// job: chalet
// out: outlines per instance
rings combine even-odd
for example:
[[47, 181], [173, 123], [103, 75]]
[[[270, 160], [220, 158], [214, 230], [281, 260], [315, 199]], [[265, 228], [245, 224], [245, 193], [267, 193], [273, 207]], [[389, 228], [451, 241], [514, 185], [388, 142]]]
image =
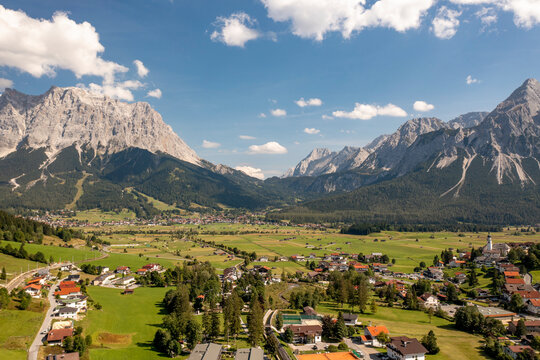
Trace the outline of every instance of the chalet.
[[133, 284], [137, 281], [136, 280], [133, 276], [126, 276], [128, 277], [124, 277], [117, 280], [115, 284], [118, 285], [125, 286]]
[[427, 308], [434, 308], [438, 307], [440, 303], [438, 297], [430, 293], [425, 293], [418, 297], [419, 302], [425, 306]]
[[107, 284], [109, 283], [115, 278], [115, 274], [113, 273], [106, 273], [97, 277], [92, 281], [92, 285], [98, 286]]
[[79, 354], [78, 352], [73, 352], [71, 353], [51, 354], [47, 355], [45, 359], [46, 360], [78, 360], [80, 359]]
[[379, 263], [372, 263], [371, 265], [374, 271], [377, 272], [382, 272], [386, 270], [387, 270], [388, 266], [387, 264]]
[[61, 307], [56, 311], [56, 315], [59, 317], [63, 318], [74, 319], [79, 311], [79, 309], [74, 307], [64, 306], [66, 307]]
[[126, 275], [130, 273], [131, 272], [130, 267], [126, 266], [119, 266], [121, 267], [116, 267], [118, 268], [114, 271], [118, 274]]
[[509, 263], [499, 263], [497, 267], [497, 270], [502, 273], [509, 271], [518, 272], [519, 272], [519, 268], [514, 265], [515, 264]]
[[516, 345], [512, 346], [507, 346], [503, 348], [503, 352], [507, 355], [513, 359], [517, 359], [520, 354], [526, 352], [532, 352], [534, 355], [534, 351], [533, 348], [527, 345], [523, 346], [524, 345]]
[[540, 299], [529, 299], [525, 302], [526, 308], [528, 313], [535, 315], [540, 315]]
[[41, 295], [42, 285], [38, 284], [30, 284], [24, 287], [24, 291], [32, 297], [35, 298], [39, 298]]
[[288, 327], [293, 333], [293, 343], [299, 343], [310, 344], [320, 342], [322, 341], [322, 325], [291, 325]]
[[369, 265], [358, 264], [354, 264], [356, 265], [353, 265], [355, 271], [360, 272], [367, 272], [369, 269]]
[[389, 334], [388, 330], [385, 326], [381, 325], [382, 326], [367, 326], [364, 330], [364, 335], [362, 338], [362, 340], [365, 344], [370, 345], [377, 347], [381, 347], [383, 345], [377, 340], [377, 336], [381, 333]]
[[[528, 333], [539, 333], [540, 331], [540, 320], [525, 320], [524, 322]], [[508, 324], [508, 331], [513, 334], [514, 334], [517, 329], [518, 323], [518, 321], [510, 321]]]
[[73, 281], [64, 281], [60, 282], [59, 286], [58, 286], [60, 290], [76, 287], [78, 285]]
[[72, 328], [66, 328], [62, 329], [54, 329], [48, 332], [47, 337], [47, 341], [48, 345], [62, 345], [63, 341], [66, 337], [73, 336], [74, 329]]
[[387, 350], [387, 354], [390, 359], [399, 360], [425, 360], [425, 354], [429, 351], [415, 338], [409, 338], [405, 336], [401, 336], [399, 337], [392, 337], [390, 342], [386, 346]]
[[464, 283], [467, 279], [467, 275], [463, 273], [459, 272], [460, 273], [456, 273], [454, 277], [454, 282], [458, 284], [460, 284]]
[[362, 322], [358, 322], [358, 315], [356, 314], [348, 313], [344, 313], [343, 316], [345, 323], [345, 325], [350, 326], [354, 326], [362, 324], [360, 323]]

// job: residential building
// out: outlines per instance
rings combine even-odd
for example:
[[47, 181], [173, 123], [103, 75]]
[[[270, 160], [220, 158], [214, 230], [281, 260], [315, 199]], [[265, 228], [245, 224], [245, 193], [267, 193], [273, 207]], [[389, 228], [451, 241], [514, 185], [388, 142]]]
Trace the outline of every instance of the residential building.
[[362, 337], [362, 340], [365, 344], [370, 345], [377, 347], [381, 347], [383, 345], [377, 340], [377, 336], [381, 333], [389, 334], [388, 330], [385, 326], [381, 325], [379, 326], [367, 326], [364, 330], [364, 337]]
[[512, 346], [507, 346], [503, 348], [503, 352], [507, 355], [511, 357], [513, 359], [517, 359], [519, 355], [525, 351], [530, 351], [534, 352], [533, 348], [527, 345], [526, 346], [520, 345], [516, 345]]
[[76, 318], [77, 314], [79, 311], [79, 309], [74, 307], [64, 306], [66, 307], [62, 307], [57, 310], [57, 316], [61, 317], [62, 318], [72, 319]]
[[526, 308], [528, 313], [535, 315], [540, 315], [540, 299], [529, 299], [525, 302]]
[[245, 348], [241, 349], [237, 349], [235, 356], [235, 360], [263, 360], [264, 358], [264, 352], [262, 349], [256, 348]]
[[126, 275], [130, 273], [131, 272], [130, 267], [126, 266], [119, 266], [121, 267], [116, 267], [118, 268], [114, 271], [118, 274]]
[[221, 360], [222, 346], [214, 343], [207, 343], [205, 344], [197, 344], [189, 356], [188, 360]]
[[303, 308], [303, 311], [305, 315], [316, 316], [317, 314], [317, 313], [312, 307], [308, 306], [307, 306]]
[[63, 341], [66, 337], [72, 336], [73, 334], [74, 329], [72, 328], [64, 328], [62, 329], [54, 329], [49, 331], [47, 335], [47, 341], [48, 345], [62, 345]]
[[301, 343], [310, 344], [320, 342], [322, 341], [322, 325], [290, 325], [289, 327], [293, 333], [293, 343]]
[[116, 281], [116, 284], [119, 285], [125, 286], [133, 284], [137, 281], [136, 280], [133, 276], [128, 276], [121, 278]]
[[442, 270], [438, 268], [434, 267], [430, 267], [424, 271], [424, 275], [427, 277], [437, 280], [442, 280], [444, 275]]
[[425, 354], [429, 351], [415, 338], [409, 338], [405, 336], [399, 337], [392, 337], [390, 342], [386, 345], [388, 357], [395, 360], [425, 360]]
[[430, 293], [425, 293], [418, 297], [419, 302], [421, 303], [427, 308], [431, 307], [432, 308], [437, 308], [440, 304], [439, 299], [434, 295]]
[[362, 322], [358, 322], [358, 315], [356, 314], [348, 313], [344, 313], [343, 316], [345, 323], [345, 325], [350, 326], [354, 326], [362, 324], [360, 323]]
[[24, 287], [24, 291], [32, 297], [35, 298], [39, 298], [41, 295], [42, 285], [38, 284], [30, 284]]
[[65, 299], [71, 296], [80, 295], [81, 295], [80, 287], [70, 287], [62, 289], [55, 291], [54, 295], [57, 296], [62, 299]]
[[47, 355], [46, 360], [79, 360], [79, 353], [77, 352], [73, 352], [71, 353], [53, 354]]
[[92, 285], [98, 286], [107, 284], [109, 283], [115, 278], [115, 274], [113, 273], [106, 273], [97, 277], [92, 281]]
[[[528, 333], [540, 333], [540, 320], [525, 320], [525, 326], [527, 330]], [[508, 331], [513, 334], [514, 334], [517, 329], [518, 323], [518, 321], [512, 321], [508, 323]]]

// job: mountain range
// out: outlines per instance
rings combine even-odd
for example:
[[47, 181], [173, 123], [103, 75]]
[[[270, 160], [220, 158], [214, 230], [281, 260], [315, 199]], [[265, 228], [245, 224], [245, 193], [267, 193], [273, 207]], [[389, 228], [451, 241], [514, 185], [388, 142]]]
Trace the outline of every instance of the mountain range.
[[532, 223], [540, 218], [539, 186], [540, 182], [540, 84], [535, 79], [528, 79], [490, 113], [478, 112], [469, 113], [447, 122], [434, 118], [418, 118], [407, 121], [393, 134], [380, 136], [365, 147], [346, 147], [338, 152], [317, 148], [281, 178], [275, 177], [262, 181], [223, 165], [215, 165], [201, 158], [162, 120], [161, 116], [146, 103], [126, 103], [77, 88], [52, 88], [43, 95], [34, 96], [7, 89], [0, 97], [0, 195], [3, 208], [26, 209], [86, 209], [98, 207], [106, 210], [131, 209], [141, 216], [150, 216], [158, 213], [150, 197], [182, 209], [211, 210], [240, 208], [253, 209], [283, 209], [269, 213], [269, 218], [302, 220], [426, 222], [460, 221], [494, 223]]

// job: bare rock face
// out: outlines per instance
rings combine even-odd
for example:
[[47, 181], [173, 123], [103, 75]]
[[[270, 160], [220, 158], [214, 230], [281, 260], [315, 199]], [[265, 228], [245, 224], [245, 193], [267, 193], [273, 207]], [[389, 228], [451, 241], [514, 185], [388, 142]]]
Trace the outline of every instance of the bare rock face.
[[96, 155], [115, 153], [131, 147], [144, 149], [154, 153], [159, 152], [165, 153], [187, 162], [200, 165], [201, 161], [195, 152], [163, 121], [161, 116], [147, 102], [127, 103], [91, 93], [81, 88], [63, 88], [53, 87], [42, 95], [35, 96], [23, 94], [15, 90], [7, 89], [0, 97], [0, 158], [14, 151], [17, 147], [24, 144], [32, 149], [45, 148], [50, 160], [61, 150], [73, 145], [78, 149], [93, 149]]

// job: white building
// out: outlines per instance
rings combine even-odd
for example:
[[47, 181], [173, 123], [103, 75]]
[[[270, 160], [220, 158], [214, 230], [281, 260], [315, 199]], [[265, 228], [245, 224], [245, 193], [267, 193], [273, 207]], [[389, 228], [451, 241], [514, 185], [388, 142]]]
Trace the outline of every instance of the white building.
[[413, 338], [409, 338], [405, 336], [399, 337], [393, 337], [387, 345], [387, 354], [389, 358], [396, 360], [425, 360], [425, 355], [428, 351], [417, 339]]

